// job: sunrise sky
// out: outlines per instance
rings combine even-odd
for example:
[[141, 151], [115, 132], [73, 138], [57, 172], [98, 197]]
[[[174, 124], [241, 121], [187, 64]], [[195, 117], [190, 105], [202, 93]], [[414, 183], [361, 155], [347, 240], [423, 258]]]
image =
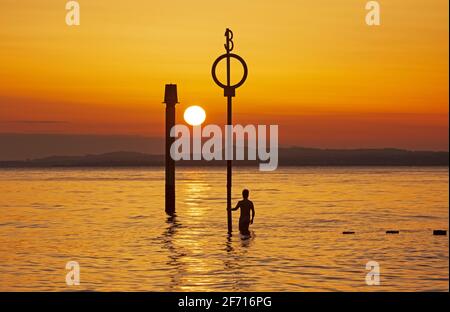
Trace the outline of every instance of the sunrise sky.
[[165, 83], [177, 83], [179, 92], [178, 121], [182, 121], [183, 110], [191, 105], [200, 105], [207, 111], [206, 123], [223, 123], [226, 116], [226, 103], [222, 90], [215, 85], [210, 76], [211, 64], [223, 51], [225, 27], [230, 27], [234, 33], [235, 52], [245, 58], [249, 67], [249, 77], [234, 99], [234, 123], [279, 124], [282, 145], [343, 148], [368, 147], [394, 147], [414, 149], [448, 150], [448, 57], [448, 0], [381, 0], [381, 27], [368, 27], [365, 22], [365, 0], [318, 0], [310, 1], [288, 0], [229, 0], [225, 3], [211, 0], [81, 0], [81, 26], [71, 28], [65, 24], [65, 0], [0, 0], [0, 133], [40, 133], [162, 136], [164, 119], [163, 93]]

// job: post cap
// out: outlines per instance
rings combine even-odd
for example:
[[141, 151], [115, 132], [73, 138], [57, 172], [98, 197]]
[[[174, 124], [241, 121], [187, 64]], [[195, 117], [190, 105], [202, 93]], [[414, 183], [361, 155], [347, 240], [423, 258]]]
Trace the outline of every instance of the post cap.
[[175, 84], [166, 84], [165, 86], [165, 90], [164, 103], [169, 104], [174, 104], [178, 103], [177, 92], [177, 85]]

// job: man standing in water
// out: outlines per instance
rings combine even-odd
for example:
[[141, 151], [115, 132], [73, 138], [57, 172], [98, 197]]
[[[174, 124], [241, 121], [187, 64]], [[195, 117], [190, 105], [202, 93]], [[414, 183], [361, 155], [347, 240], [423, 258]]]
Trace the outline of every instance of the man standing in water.
[[[246, 236], [250, 236], [249, 227], [250, 224], [253, 224], [255, 213], [253, 202], [248, 199], [249, 195], [249, 190], [245, 189], [242, 192], [243, 200], [239, 201], [234, 209], [230, 209], [233, 211], [237, 211], [240, 207], [241, 211], [239, 222], [239, 230], [242, 235]], [[252, 212], [252, 216], [250, 220], [250, 211]]]

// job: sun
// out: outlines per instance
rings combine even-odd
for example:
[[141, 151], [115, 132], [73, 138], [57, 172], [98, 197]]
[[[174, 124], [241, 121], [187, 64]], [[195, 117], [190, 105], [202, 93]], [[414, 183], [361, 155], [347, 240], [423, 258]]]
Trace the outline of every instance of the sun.
[[205, 111], [202, 107], [198, 106], [190, 106], [185, 110], [184, 115], [184, 119], [188, 124], [192, 126], [196, 126], [200, 125], [205, 121], [206, 115]]

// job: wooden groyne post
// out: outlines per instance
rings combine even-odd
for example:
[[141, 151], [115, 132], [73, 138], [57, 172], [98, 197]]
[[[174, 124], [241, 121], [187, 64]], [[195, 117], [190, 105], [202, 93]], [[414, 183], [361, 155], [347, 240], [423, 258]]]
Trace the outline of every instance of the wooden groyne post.
[[175, 162], [172, 158], [170, 154], [170, 148], [176, 138], [170, 136], [170, 132], [172, 128], [175, 124], [175, 106], [178, 102], [177, 93], [177, 84], [165, 84], [165, 90], [164, 103], [166, 104], [165, 121], [165, 212], [172, 217], [175, 213]]

